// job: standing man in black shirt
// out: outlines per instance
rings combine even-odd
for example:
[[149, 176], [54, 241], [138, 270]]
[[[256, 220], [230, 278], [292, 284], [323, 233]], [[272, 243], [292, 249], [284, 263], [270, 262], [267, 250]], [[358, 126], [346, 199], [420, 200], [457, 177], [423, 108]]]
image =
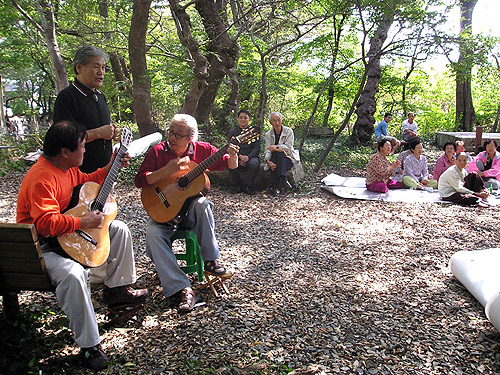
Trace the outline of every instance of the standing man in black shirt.
[[[229, 169], [230, 180], [232, 187], [234, 193], [244, 192], [250, 195], [256, 194], [253, 185], [256, 177], [259, 171], [260, 165], [259, 155], [260, 151], [260, 136], [257, 140], [249, 144], [239, 144], [240, 150], [238, 154], [239, 164], [237, 169]], [[240, 110], [238, 113], [238, 126], [230, 130], [228, 136], [228, 140], [239, 135], [248, 128], [250, 117], [249, 111], [245, 110]], [[240, 176], [240, 172], [247, 170], [247, 184], [245, 185]]]
[[76, 53], [73, 66], [76, 77], [75, 81], [58, 94], [55, 104], [53, 119], [54, 123], [61, 121], [73, 121], [83, 124], [87, 130], [86, 150], [83, 163], [80, 168], [84, 173], [90, 173], [108, 164], [112, 154], [112, 139], [120, 141], [120, 133], [117, 126], [112, 124], [109, 111], [104, 94], [98, 90], [103, 84], [107, 54], [96, 46], [83, 46]]

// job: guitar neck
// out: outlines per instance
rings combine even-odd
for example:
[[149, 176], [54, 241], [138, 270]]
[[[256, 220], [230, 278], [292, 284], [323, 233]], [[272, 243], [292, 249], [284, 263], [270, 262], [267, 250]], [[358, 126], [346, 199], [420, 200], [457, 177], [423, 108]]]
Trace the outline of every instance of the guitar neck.
[[226, 152], [231, 142], [229, 142], [215, 153], [211, 155], [181, 178], [179, 181], [179, 186], [186, 186], [197, 177], [203, 173], [207, 169], [217, 162]]
[[121, 144], [119, 149], [113, 162], [95, 200], [92, 205], [92, 210], [97, 210], [102, 212], [105, 204], [111, 191], [121, 166], [121, 160], [126, 153], [127, 147]]

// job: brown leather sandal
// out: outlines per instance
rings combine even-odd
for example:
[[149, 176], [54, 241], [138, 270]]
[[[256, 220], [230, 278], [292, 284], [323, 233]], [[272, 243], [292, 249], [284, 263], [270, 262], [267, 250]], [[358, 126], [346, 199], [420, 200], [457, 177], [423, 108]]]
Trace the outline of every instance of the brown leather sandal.
[[218, 260], [213, 260], [209, 261], [205, 261], [204, 270], [214, 275], [219, 276], [226, 274], [226, 270], [224, 266], [222, 266]]
[[182, 313], [188, 312], [194, 309], [195, 306], [199, 299], [198, 295], [190, 288], [184, 288], [180, 293], [180, 303], [178, 308], [180, 312], [184, 312]]

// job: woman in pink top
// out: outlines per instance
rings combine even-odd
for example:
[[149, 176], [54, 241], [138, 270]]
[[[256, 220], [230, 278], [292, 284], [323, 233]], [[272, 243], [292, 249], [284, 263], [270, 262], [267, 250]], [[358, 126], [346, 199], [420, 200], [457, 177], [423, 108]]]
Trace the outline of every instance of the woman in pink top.
[[445, 143], [443, 149], [446, 153], [437, 159], [433, 172], [433, 179], [439, 182], [439, 178], [443, 172], [447, 170], [450, 166], [455, 165], [456, 161], [454, 156], [457, 148], [456, 144], [450, 141]]
[[500, 186], [499, 177], [500, 179], [500, 154], [497, 150], [497, 145], [496, 140], [488, 139], [484, 142], [483, 147], [485, 150], [477, 155], [469, 166], [471, 172], [477, 172], [477, 174], [483, 178], [486, 189], [491, 185], [492, 189], [498, 190]]

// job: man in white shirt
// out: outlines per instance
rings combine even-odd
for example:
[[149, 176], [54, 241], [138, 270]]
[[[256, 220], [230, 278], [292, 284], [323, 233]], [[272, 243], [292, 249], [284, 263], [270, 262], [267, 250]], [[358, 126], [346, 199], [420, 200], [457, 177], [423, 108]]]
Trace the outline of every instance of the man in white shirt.
[[415, 113], [409, 111], [408, 115], [408, 119], [402, 122], [403, 139], [404, 141], [409, 142], [411, 138], [413, 138], [417, 136], [417, 124], [414, 120], [415, 116]]
[[489, 192], [484, 191], [483, 187], [484, 185], [480, 176], [475, 173], [467, 174], [465, 169], [468, 164], [468, 156], [464, 153], [460, 153], [457, 158], [456, 164], [450, 167], [440, 176], [438, 188], [441, 199], [464, 205], [475, 205], [477, 204], [481, 206], [487, 205], [480, 200], [489, 197]]

